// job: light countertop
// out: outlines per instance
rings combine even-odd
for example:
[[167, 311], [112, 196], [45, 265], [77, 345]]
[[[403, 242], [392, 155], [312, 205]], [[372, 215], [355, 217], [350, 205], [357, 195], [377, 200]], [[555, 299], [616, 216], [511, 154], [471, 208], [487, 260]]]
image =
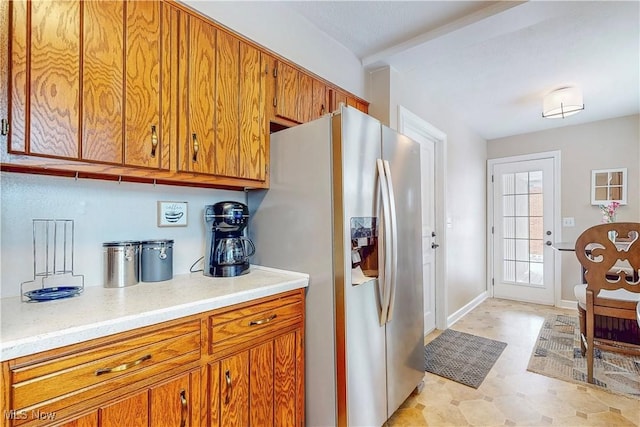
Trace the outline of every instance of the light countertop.
[[6, 360], [72, 344], [211, 310], [308, 286], [309, 275], [305, 274], [251, 265], [250, 273], [232, 278], [215, 278], [204, 276], [201, 272], [175, 276], [172, 280], [160, 282], [144, 282], [124, 288], [107, 288], [96, 286], [86, 287], [83, 293], [76, 297], [38, 303], [25, 303], [18, 297], [0, 299], [0, 361]]

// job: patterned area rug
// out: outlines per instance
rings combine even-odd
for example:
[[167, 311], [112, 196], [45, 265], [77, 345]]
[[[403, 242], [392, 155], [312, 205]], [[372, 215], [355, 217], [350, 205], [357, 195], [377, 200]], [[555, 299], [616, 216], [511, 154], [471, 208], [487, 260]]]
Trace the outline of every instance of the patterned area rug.
[[533, 351], [527, 370], [533, 372], [547, 376], [575, 383], [583, 383], [638, 399], [640, 395], [640, 358], [627, 356], [610, 352], [596, 350], [594, 362], [594, 376], [595, 384], [588, 384], [586, 379], [587, 375], [586, 357], [582, 357], [580, 350], [580, 340], [579, 325], [577, 317], [562, 315], [552, 315], [545, 320]]
[[452, 330], [447, 329], [425, 346], [425, 370], [437, 375], [474, 388], [478, 388], [506, 346], [506, 343]]

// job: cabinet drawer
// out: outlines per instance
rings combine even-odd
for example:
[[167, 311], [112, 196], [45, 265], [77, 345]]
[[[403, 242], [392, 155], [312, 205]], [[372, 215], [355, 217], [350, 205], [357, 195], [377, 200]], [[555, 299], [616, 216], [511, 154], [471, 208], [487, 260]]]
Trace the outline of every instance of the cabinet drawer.
[[178, 365], [200, 360], [200, 321], [192, 321], [123, 340], [102, 345], [73, 354], [32, 364], [11, 367], [11, 407], [17, 411], [27, 411], [56, 401], [55, 407], [65, 407], [59, 401], [71, 395], [74, 401], [112, 391], [122, 386], [124, 382], [129, 383], [161, 373]]
[[266, 301], [253, 305], [215, 314], [210, 317], [210, 350], [214, 353], [257, 339], [270, 333], [294, 325], [303, 321], [304, 307], [301, 293], [298, 293], [281, 298]]

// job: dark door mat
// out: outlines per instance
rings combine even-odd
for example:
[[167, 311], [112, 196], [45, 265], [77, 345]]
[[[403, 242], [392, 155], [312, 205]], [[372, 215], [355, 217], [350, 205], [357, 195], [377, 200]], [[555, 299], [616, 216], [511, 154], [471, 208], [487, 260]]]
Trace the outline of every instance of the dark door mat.
[[425, 346], [425, 370], [437, 375], [474, 388], [478, 388], [507, 345], [506, 343], [453, 330], [448, 329]]

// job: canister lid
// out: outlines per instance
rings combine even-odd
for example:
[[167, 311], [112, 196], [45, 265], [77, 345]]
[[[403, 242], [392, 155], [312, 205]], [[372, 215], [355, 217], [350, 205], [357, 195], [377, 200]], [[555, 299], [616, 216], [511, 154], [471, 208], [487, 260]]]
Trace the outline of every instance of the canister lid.
[[157, 240], [146, 240], [141, 242], [142, 245], [163, 245], [161, 244], [168, 245], [173, 245], [174, 241], [175, 240], [167, 239], [159, 239]]
[[119, 247], [136, 246], [140, 245], [141, 241], [126, 240], [128, 241], [119, 241], [105, 242], [103, 243], [103, 247]]

